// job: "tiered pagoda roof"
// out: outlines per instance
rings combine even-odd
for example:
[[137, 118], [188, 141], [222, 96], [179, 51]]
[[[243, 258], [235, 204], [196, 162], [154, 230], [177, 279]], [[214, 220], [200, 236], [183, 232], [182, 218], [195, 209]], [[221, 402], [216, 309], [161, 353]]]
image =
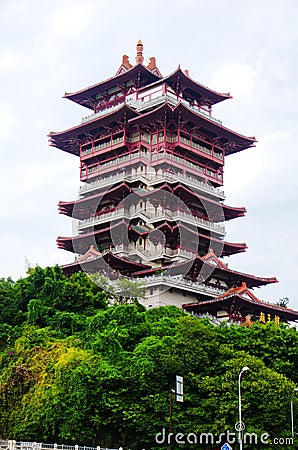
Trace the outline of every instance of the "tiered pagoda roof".
[[[83, 254], [95, 240], [99, 239], [107, 244], [111, 241], [110, 235], [111, 231], [118, 234], [120, 240], [129, 233], [129, 235], [132, 239], [135, 238], [148, 236], [151, 232], [147, 227], [142, 227], [137, 225], [129, 224], [126, 220], [121, 220], [111, 226], [108, 222], [105, 227], [100, 229], [94, 229], [90, 232], [73, 237], [57, 237], [57, 244], [59, 248], [73, 252]], [[167, 221], [163, 221], [160, 225], [156, 226], [154, 230], [161, 230], [166, 237], [170, 237], [177, 241], [180, 233], [182, 231], [189, 236], [189, 245], [192, 246], [191, 236], [193, 236], [193, 243], [199, 242], [203, 252], [212, 246], [218, 254], [220, 249], [222, 252], [222, 256], [229, 256], [233, 254], [244, 252], [247, 248], [246, 243], [231, 243], [217, 239], [201, 233], [198, 233], [195, 227], [187, 226], [182, 223], [173, 225]]]
[[60, 201], [58, 207], [60, 213], [81, 220], [90, 216], [91, 211], [93, 214], [102, 212], [100, 206], [102, 202], [111, 199], [119, 199], [119, 202], [128, 195], [133, 193], [137, 198], [144, 199], [148, 199], [153, 198], [158, 192], [165, 191], [169, 192], [175, 195], [187, 204], [189, 199], [198, 200], [204, 207], [208, 209], [208, 217], [214, 222], [218, 222], [227, 221], [235, 218], [244, 216], [246, 212], [245, 207], [233, 207], [219, 203], [188, 188], [183, 184], [179, 182], [173, 187], [167, 182], [162, 184], [156, 188], [149, 191], [142, 191], [138, 188], [133, 187], [129, 182], [125, 181], [104, 192], [93, 195], [70, 202]]
[[129, 119], [138, 115], [137, 112], [125, 104], [121, 104], [117, 109], [107, 110], [105, 115], [100, 116], [96, 116], [87, 121], [61, 132], [49, 132], [50, 144], [52, 146], [58, 148], [66, 152], [79, 156], [80, 154], [80, 146], [83, 140], [90, 137], [90, 133], [94, 138], [104, 127], [111, 126], [118, 127], [120, 122], [126, 124]]
[[227, 128], [204, 115], [197, 112], [180, 102], [172, 106], [165, 97], [162, 105], [148, 112], [142, 114], [125, 104], [123, 104], [110, 112], [106, 109], [106, 114], [100, 115], [95, 114], [93, 118], [76, 126], [60, 132], [49, 132], [50, 145], [65, 151], [79, 156], [80, 152], [80, 146], [85, 138], [91, 135], [94, 138], [101, 128], [108, 125], [118, 127], [120, 120], [127, 125], [143, 124], [161, 119], [165, 121], [173, 120], [180, 124], [183, 116], [183, 122], [188, 124], [193, 128], [197, 127], [205, 135], [209, 137], [210, 141], [215, 140], [225, 147], [226, 156], [254, 146], [256, 141], [255, 137], [247, 137]]
[[[161, 83], [165, 83], [171, 87], [173, 91], [180, 95], [182, 92], [185, 97], [194, 98], [198, 99], [201, 104], [213, 105], [222, 101], [232, 98], [231, 93], [219, 93], [203, 85], [192, 79], [189, 75], [188, 71], [183, 71], [179, 64], [178, 68], [169, 75], [145, 87], [148, 88], [153, 88], [161, 84]], [[139, 90], [142, 91], [142, 88]]]
[[72, 93], [65, 93], [64, 97], [90, 109], [95, 110], [98, 103], [98, 99], [109, 95], [109, 91], [117, 89], [120, 91], [125, 91], [128, 85], [133, 89], [141, 90], [155, 87], [162, 83], [167, 83], [177, 95], [182, 94], [186, 97], [197, 99], [203, 105], [212, 105], [227, 99], [232, 98], [229, 93], [219, 93], [197, 82], [190, 77], [187, 71], [182, 71], [180, 66], [172, 73], [166, 77], [163, 77], [157, 68], [155, 58], [151, 56], [150, 63], [146, 66], [143, 65], [144, 59], [142, 54], [143, 48], [142, 42], [139, 41], [137, 47], [136, 65], [130, 64], [127, 55], [123, 55], [122, 63], [115, 76], [96, 84]]
[[92, 273], [99, 272], [103, 274], [117, 278], [120, 273], [125, 276], [129, 276], [137, 270], [146, 270], [150, 266], [129, 260], [123, 257], [119, 257], [108, 251], [102, 253], [96, 250], [92, 244], [88, 251], [74, 262], [63, 266], [63, 271], [67, 276], [78, 271], [83, 270], [88, 273]]
[[145, 86], [159, 79], [160, 77], [140, 63], [139, 63], [128, 70], [99, 83], [93, 85], [73, 93], [65, 93], [64, 98], [68, 99], [83, 106], [93, 110], [95, 109], [98, 102], [98, 98], [107, 94], [110, 89], [117, 87], [121, 90], [128, 83], [135, 89]]
[[[220, 282], [221, 281], [225, 282], [228, 286], [237, 286], [244, 281], [249, 288], [258, 287], [279, 282], [275, 277], [260, 277], [253, 275], [244, 273], [230, 269], [227, 264], [226, 264], [217, 257], [212, 247], [205, 256], [196, 255], [194, 258], [184, 262], [176, 263], [170, 265], [164, 264], [161, 269], [170, 275], [174, 276], [183, 273], [187, 273], [186, 277], [193, 281], [197, 281], [198, 277], [205, 280], [213, 278]], [[152, 269], [147, 269], [142, 272], [140, 271], [133, 274], [133, 277], [145, 276], [153, 274], [161, 268], [154, 268]]]

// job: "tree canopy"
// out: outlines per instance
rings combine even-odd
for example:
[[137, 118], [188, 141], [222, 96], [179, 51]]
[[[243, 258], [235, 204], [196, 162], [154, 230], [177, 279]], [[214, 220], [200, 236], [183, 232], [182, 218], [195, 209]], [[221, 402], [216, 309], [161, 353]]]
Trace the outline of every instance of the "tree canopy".
[[[10, 279], [0, 281], [0, 437], [25, 441], [71, 443], [135, 449], [167, 449], [169, 444], [156, 442], [155, 436], [163, 430], [169, 431], [169, 402], [170, 390], [175, 388], [175, 378], [177, 374], [184, 377], [184, 403], [173, 403], [173, 433], [195, 434], [212, 433], [217, 436], [227, 431], [234, 432], [234, 426], [238, 419], [238, 376], [242, 367], [248, 366], [250, 370], [242, 377], [242, 396], [243, 418], [248, 432], [269, 434], [271, 440], [277, 437], [291, 437], [290, 405], [298, 377], [298, 331], [284, 324], [255, 324], [250, 327], [224, 324], [217, 326], [189, 315], [173, 306], [145, 310], [135, 298], [143, 288], [123, 282], [121, 300], [110, 305], [109, 293], [80, 271], [67, 279], [60, 268], [56, 267], [42, 269], [38, 266], [25, 277], [14, 282]], [[260, 443], [251, 448], [272, 448], [271, 444], [265, 445]], [[294, 446], [274, 445], [276, 449], [290, 449]], [[298, 405], [294, 396], [294, 408], [298, 419]], [[135, 299], [131, 302], [123, 302], [130, 295]], [[200, 448], [212, 448], [203, 442]]]

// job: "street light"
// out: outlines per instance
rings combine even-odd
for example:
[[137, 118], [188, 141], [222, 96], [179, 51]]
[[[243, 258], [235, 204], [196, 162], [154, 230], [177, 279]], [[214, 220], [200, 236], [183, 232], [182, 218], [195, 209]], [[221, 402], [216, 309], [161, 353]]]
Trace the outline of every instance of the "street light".
[[244, 372], [250, 369], [246, 366], [242, 368], [239, 374], [238, 385], [238, 389], [239, 407], [239, 416], [238, 429], [239, 433], [238, 437], [240, 446], [240, 450], [242, 450], [242, 431], [244, 428], [243, 423], [242, 425], [242, 420], [241, 401], [241, 377]]
[[298, 390], [298, 388], [297, 388], [293, 389], [293, 390], [291, 402], [291, 428], [292, 438], [294, 438], [294, 416], [293, 407], [293, 403], [295, 392], [297, 392]]

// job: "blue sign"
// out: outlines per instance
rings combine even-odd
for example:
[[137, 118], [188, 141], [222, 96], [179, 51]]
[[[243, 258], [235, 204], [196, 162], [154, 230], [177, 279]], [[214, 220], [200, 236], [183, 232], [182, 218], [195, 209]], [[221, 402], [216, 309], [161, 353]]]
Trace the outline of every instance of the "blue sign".
[[232, 450], [232, 447], [227, 443], [225, 443], [221, 448], [221, 450]]

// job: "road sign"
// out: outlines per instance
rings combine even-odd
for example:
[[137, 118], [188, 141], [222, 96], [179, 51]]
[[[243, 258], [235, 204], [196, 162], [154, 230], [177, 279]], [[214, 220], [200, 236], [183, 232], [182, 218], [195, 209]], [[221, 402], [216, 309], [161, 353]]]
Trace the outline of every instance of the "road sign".
[[184, 401], [183, 390], [183, 377], [176, 375], [176, 401], [178, 402], [182, 402]]
[[225, 443], [221, 448], [221, 450], [232, 450], [232, 447], [227, 443]]

